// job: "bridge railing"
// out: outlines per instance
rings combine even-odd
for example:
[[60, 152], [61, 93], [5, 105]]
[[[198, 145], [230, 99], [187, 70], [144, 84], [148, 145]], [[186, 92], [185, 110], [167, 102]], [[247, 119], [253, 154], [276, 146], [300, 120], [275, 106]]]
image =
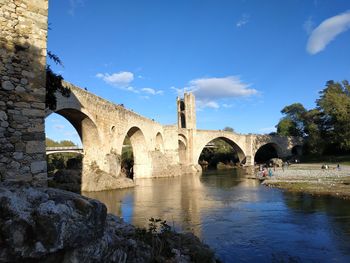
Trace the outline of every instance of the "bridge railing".
[[78, 146], [65, 146], [61, 147], [46, 147], [46, 151], [54, 151], [69, 150], [83, 150], [83, 148]]

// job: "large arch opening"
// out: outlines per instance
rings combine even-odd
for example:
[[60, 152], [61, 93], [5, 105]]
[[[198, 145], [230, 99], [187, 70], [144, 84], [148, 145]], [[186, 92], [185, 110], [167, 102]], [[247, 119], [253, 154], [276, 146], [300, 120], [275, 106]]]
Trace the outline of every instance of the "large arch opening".
[[278, 158], [280, 157], [278, 153], [278, 146], [274, 143], [268, 143], [266, 144], [261, 146], [257, 151], [254, 157], [254, 162], [258, 164], [267, 164], [271, 158]]
[[293, 156], [301, 156], [302, 154], [303, 146], [299, 145], [294, 146], [291, 150], [291, 152]]
[[245, 155], [241, 148], [237, 144], [231, 140], [227, 138], [223, 137], [218, 137], [206, 144], [202, 150], [199, 157], [198, 162], [204, 170], [207, 169], [229, 169], [237, 167], [244, 163], [245, 159]]
[[[123, 145], [123, 151], [125, 152], [129, 152], [129, 161], [127, 169], [129, 169], [128, 173], [129, 173], [128, 177], [134, 179], [144, 177], [149, 177], [151, 173], [151, 168], [150, 170], [151, 164], [147, 144], [143, 133], [140, 128], [136, 127], [130, 128], [125, 137]], [[123, 161], [123, 152], [122, 153], [122, 163]]]
[[49, 185], [55, 187], [80, 193], [81, 187], [84, 164], [88, 158], [85, 157], [97, 152], [95, 151], [99, 146], [99, 137], [97, 127], [95, 124], [87, 115], [80, 111], [75, 109], [68, 108], [66, 109], [62, 109], [51, 113], [46, 117], [45, 122], [46, 144], [47, 150], [50, 150], [50, 154], [47, 154], [47, 163], [49, 179]]
[[134, 160], [133, 149], [131, 144], [130, 137], [127, 135], [126, 134], [124, 141], [123, 141], [121, 157], [121, 176], [126, 177], [132, 179], [134, 178], [133, 170]]

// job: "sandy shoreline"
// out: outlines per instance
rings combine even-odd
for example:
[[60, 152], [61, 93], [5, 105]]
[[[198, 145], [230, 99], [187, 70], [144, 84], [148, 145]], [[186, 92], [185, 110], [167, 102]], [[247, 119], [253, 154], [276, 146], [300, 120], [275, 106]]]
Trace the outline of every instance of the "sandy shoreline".
[[321, 169], [322, 164], [294, 164], [283, 171], [280, 167], [273, 172], [273, 176], [264, 180], [262, 184], [267, 186], [279, 188], [294, 192], [303, 192], [318, 195], [328, 195], [341, 198], [350, 199], [350, 166], [343, 165], [340, 170], [336, 170], [336, 165], [331, 165], [328, 170]]

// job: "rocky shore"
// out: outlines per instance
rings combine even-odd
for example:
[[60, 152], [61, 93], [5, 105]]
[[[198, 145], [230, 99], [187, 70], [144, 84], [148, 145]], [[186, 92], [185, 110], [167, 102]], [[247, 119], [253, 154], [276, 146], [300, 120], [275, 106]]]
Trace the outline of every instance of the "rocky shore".
[[337, 169], [335, 165], [329, 167], [329, 169], [321, 169], [322, 164], [294, 164], [287, 169], [279, 169], [273, 172], [273, 176], [263, 181], [263, 184], [267, 186], [281, 188], [289, 191], [310, 193], [316, 195], [328, 195], [348, 199], [350, 199], [350, 166], [342, 166], [340, 170]]
[[150, 225], [150, 229], [139, 229], [125, 222], [120, 218], [107, 213], [105, 205], [96, 200], [87, 198], [80, 195], [62, 190], [50, 188], [36, 188], [25, 186], [2, 184], [0, 188], [0, 262], [127, 262], [216, 262], [213, 251], [192, 234], [182, 234], [176, 233], [163, 221], [153, 219]]

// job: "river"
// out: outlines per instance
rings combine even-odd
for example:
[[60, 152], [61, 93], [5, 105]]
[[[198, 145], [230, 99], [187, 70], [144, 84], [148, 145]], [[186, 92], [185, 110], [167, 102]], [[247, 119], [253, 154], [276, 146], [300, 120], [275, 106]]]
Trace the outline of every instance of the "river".
[[149, 218], [153, 217], [165, 220], [178, 231], [190, 231], [214, 249], [219, 259], [225, 262], [350, 262], [350, 201], [326, 197], [315, 197], [305, 194], [294, 194], [263, 186], [256, 180], [246, 178], [243, 170], [239, 169], [234, 170], [205, 172], [202, 176], [194, 175], [184, 175], [179, 177], [152, 179], [138, 179], [136, 188], [90, 193], [83, 193], [92, 198], [98, 199], [106, 204], [109, 212], [124, 218], [124, 220], [137, 226], [147, 226]]

